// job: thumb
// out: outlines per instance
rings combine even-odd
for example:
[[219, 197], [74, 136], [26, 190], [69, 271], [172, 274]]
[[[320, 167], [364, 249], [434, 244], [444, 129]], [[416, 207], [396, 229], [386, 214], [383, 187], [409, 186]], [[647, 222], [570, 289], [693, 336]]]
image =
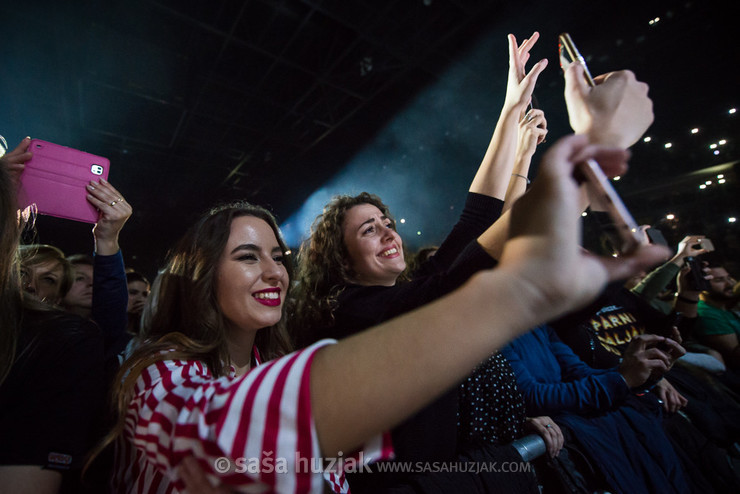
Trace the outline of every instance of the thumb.
[[582, 64], [577, 62], [574, 62], [564, 66], [564, 74], [566, 85], [565, 92], [581, 96], [584, 100], [591, 88], [587, 84], [584, 74], [584, 68]]

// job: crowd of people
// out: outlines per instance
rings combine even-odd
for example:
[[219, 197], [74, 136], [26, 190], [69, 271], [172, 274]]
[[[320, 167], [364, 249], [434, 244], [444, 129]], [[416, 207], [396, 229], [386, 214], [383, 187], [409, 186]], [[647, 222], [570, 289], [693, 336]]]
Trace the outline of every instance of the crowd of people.
[[[647, 86], [627, 70], [605, 73], [588, 86], [582, 63], [564, 64], [565, 100], [574, 134], [560, 137], [542, 157], [537, 176], [530, 180], [529, 165], [548, 132], [544, 111], [532, 106], [533, 89], [548, 60], [526, 67], [538, 33], [520, 43], [510, 34], [507, 92], [491, 141], [470, 186], [460, 218], [440, 245], [409, 255], [384, 200], [370, 193], [336, 196], [324, 207], [296, 256], [291, 256], [271, 211], [243, 201], [214, 205], [171, 247], [166, 263], [152, 280], [125, 263], [118, 238], [134, 208], [107, 180], [92, 181], [82, 193], [99, 212], [89, 253], [66, 254], [56, 246], [20, 243], [29, 215], [19, 213], [16, 198], [25, 163], [32, 157], [27, 137], [0, 162], [0, 493], [134, 492], [541, 493], [648, 493], [737, 492], [740, 486], [740, 324], [737, 283], [692, 231], [672, 252], [646, 240], [629, 254], [601, 256], [581, 248], [581, 213], [589, 204], [573, 172], [578, 163], [594, 158], [609, 177], [626, 173], [629, 147], [652, 125], [653, 113]], [[528, 437], [542, 445], [544, 455], [524, 458], [517, 444]], [[518, 469], [470, 468], [469, 465], [528, 465]], [[698, 278], [709, 283], [703, 288], [690, 282]]]

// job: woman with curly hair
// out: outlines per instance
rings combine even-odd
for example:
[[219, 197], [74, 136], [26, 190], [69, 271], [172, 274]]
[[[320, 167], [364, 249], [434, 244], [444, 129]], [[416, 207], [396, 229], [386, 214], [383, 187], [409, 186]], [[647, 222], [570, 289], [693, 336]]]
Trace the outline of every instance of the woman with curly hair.
[[[365, 454], [375, 451], [384, 457], [380, 435], [457, 384], [478, 361], [534, 325], [592, 299], [608, 278], [630, 274], [655, 259], [654, 248], [639, 250], [629, 262], [583, 258], [578, 246], [578, 219], [570, 155], [595, 153], [614, 174], [623, 170], [626, 154], [587, 146], [583, 138], [574, 137], [553, 148], [540, 185], [513, 207], [517, 225], [504, 248], [498, 269], [481, 272], [445, 299], [339, 342], [323, 340], [306, 349], [282, 356], [288, 349], [282, 328], [284, 304], [290, 281], [284, 246], [273, 220], [258, 208], [241, 204], [225, 206], [205, 215], [174, 248], [151, 303], [157, 304], [143, 335], [146, 339], [123, 366], [117, 400], [120, 420], [108, 440], [119, 439], [116, 481], [121, 492], [162, 492], [170, 488], [182, 490], [185, 484], [180, 467], [185, 457], [193, 457], [210, 481], [241, 492], [323, 492], [320, 458], [349, 458], [365, 444]], [[556, 252], [542, 245], [558, 241]], [[453, 325], [461, 326], [457, 334], [448, 330]]]

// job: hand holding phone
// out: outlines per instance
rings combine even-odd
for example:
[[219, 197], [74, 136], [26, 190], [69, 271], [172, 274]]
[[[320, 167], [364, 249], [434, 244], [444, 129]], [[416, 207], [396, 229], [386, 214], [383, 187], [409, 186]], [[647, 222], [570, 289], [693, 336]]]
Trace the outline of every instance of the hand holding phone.
[[109, 170], [109, 159], [38, 139], [31, 139], [28, 149], [32, 154], [31, 159], [26, 163], [20, 178], [18, 197], [19, 207], [24, 208], [35, 203], [39, 213], [88, 223], [97, 223], [99, 213], [96, 208], [88, 202], [86, 186], [92, 181], [107, 179]]
[[565, 97], [571, 126], [576, 133], [588, 135], [592, 143], [625, 148], [635, 143], [645, 132], [652, 123], [654, 118], [651, 100], [648, 96], [648, 85], [637, 80], [634, 73], [628, 70], [612, 72], [592, 78], [583, 58], [568, 34], [562, 33], [559, 39], [559, 51], [562, 56], [561, 61], [565, 74]]
[[582, 64], [584, 71], [584, 77], [588, 86], [592, 87], [596, 86], [594, 80], [586, 64], [585, 60], [573, 42], [572, 39], [568, 33], [561, 33], [559, 36], [558, 45], [558, 49], [561, 68], [565, 70], [568, 65], [575, 62]]

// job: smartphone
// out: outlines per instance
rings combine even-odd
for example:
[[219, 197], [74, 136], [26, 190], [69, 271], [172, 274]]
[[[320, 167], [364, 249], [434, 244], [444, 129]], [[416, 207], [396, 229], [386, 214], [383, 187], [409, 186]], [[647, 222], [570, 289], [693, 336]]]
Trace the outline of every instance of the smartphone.
[[85, 199], [87, 195], [86, 185], [93, 180], [97, 181], [108, 178], [110, 164], [107, 158], [38, 139], [32, 139], [28, 147], [33, 156], [26, 164], [20, 178], [20, 186], [18, 194], [19, 205], [23, 208], [34, 204], [38, 213], [88, 223], [97, 223], [99, 211]]
[[690, 289], [697, 291], [707, 291], [711, 289], [710, 282], [704, 278], [703, 264], [700, 259], [692, 256], [687, 256], [684, 260], [686, 264], [690, 267], [690, 271], [688, 274], [688, 281]]
[[715, 248], [711, 240], [707, 238], [701, 238], [699, 242], [699, 246], [707, 252], [711, 252], [715, 250]]
[[595, 160], [590, 159], [575, 166], [574, 177], [579, 183], [585, 185], [589, 201], [589, 210], [591, 215], [596, 221], [600, 229], [606, 236], [616, 253], [624, 255], [633, 252], [642, 242], [637, 232], [638, 226], [630, 213]]
[[656, 228], [651, 227], [646, 230], [646, 234], [651, 244], [661, 245], [664, 246], [668, 246], [668, 243], [664, 236], [660, 230]]
[[561, 69], [567, 63], [580, 62], [584, 68], [584, 75], [589, 86], [594, 87], [595, 83], [585, 62], [585, 60], [573, 42], [569, 34], [567, 33], [560, 33], [558, 41], [558, 46]]

